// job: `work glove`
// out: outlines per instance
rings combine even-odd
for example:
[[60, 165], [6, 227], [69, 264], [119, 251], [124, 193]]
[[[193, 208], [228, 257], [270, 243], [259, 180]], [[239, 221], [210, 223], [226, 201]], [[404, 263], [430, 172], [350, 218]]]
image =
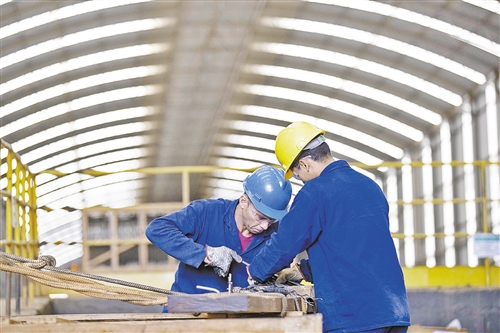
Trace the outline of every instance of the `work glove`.
[[206, 256], [208, 260], [208, 263], [206, 263], [206, 266], [212, 266], [216, 274], [221, 277], [225, 277], [228, 275], [229, 269], [233, 260], [240, 263], [242, 262], [242, 258], [233, 250], [225, 246], [213, 247], [206, 245]]
[[276, 283], [280, 284], [284, 284], [287, 282], [293, 282], [300, 283], [304, 278], [298, 266], [299, 265], [294, 264], [291, 268], [287, 268], [280, 271], [276, 280]]

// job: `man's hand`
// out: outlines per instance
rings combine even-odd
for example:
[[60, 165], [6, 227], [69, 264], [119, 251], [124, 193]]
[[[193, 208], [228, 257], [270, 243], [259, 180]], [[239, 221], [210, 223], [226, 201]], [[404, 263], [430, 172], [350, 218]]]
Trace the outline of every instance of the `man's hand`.
[[229, 269], [233, 260], [239, 263], [242, 263], [242, 258], [233, 250], [225, 246], [215, 247], [211, 247], [206, 244], [206, 266], [213, 266], [216, 274], [221, 277], [225, 277], [228, 275]]
[[284, 284], [287, 282], [295, 282], [300, 283], [304, 278], [300, 270], [297, 266], [298, 265], [294, 265], [290, 268], [288, 268], [284, 269], [278, 273], [278, 276], [275, 283]]

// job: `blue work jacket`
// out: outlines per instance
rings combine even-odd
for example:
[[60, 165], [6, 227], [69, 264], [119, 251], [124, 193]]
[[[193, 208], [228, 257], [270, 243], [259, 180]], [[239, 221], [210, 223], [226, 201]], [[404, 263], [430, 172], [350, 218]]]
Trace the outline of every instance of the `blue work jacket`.
[[307, 250], [310, 266], [314, 280], [314, 290], [319, 312], [323, 315], [323, 331], [351, 332], [391, 326], [410, 326], [409, 309], [403, 275], [389, 228], [388, 215], [388, 203], [380, 187], [374, 181], [351, 168], [346, 161], [340, 160], [328, 165], [318, 177], [305, 183], [294, 199], [289, 212], [281, 221], [279, 229], [249, 266], [251, 276], [258, 281], [263, 281], [288, 265], [298, 253]]
[[[265, 231], [260, 234], [255, 235], [247, 249], [243, 253], [240, 242], [239, 235], [234, 216], [239, 200], [213, 199], [195, 200], [181, 210], [153, 220], [146, 229], [146, 237], [155, 245], [169, 255], [180, 261], [171, 290], [191, 294], [198, 294], [211, 292], [196, 288], [197, 285], [214, 288], [222, 292], [228, 291], [228, 279], [219, 277], [214, 271], [213, 267], [206, 266], [203, 262], [206, 254], [205, 245], [214, 247], [225, 246], [234, 250], [242, 257], [244, 261], [250, 262], [265, 242], [277, 228], [277, 223], [272, 225]], [[232, 274], [233, 287], [248, 287], [248, 273], [244, 264], [233, 261], [229, 273]]]

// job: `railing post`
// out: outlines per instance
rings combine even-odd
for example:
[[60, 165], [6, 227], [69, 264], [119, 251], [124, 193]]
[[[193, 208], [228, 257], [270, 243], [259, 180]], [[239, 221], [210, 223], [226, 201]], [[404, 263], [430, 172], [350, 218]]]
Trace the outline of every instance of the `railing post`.
[[[487, 233], [489, 232], [488, 215], [487, 197], [486, 188], [486, 171], [487, 161], [480, 161], [480, 182], [479, 187], [480, 185], [480, 191], [482, 207], [482, 232]], [[485, 274], [485, 283], [488, 288], [490, 285], [490, 262], [489, 258], [484, 258]]]

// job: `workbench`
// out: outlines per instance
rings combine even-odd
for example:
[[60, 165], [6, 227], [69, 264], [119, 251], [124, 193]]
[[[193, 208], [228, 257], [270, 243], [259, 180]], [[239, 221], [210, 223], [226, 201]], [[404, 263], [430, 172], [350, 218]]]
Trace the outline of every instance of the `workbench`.
[[[70, 332], [87, 333], [114, 332], [118, 333], [133, 332], [270, 332], [280, 333], [297, 332], [322, 332], [322, 315], [312, 313], [313, 307], [302, 301], [276, 293], [258, 293], [213, 293], [190, 295], [170, 295], [168, 299], [169, 313], [148, 314], [144, 313], [132, 314], [76, 314], [3, 317], [0, 323], [3, 333], [66, 333]], [[313, 289], [309, 287], [296, 287], [301, 295], [311, 295]]]

